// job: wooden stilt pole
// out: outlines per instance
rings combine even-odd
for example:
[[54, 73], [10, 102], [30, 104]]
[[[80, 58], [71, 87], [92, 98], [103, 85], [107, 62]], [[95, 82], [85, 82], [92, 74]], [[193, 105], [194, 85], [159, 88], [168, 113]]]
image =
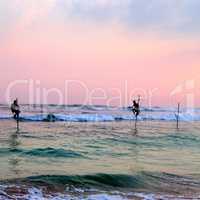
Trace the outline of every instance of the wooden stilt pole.
[[43, 114], [43, 104], [40, 104], [41, 112], [42, 116]]
[[17, 132], [19, 132], [19, 119], [17, 117], [16, 121], [17, 125]]
[[176, 115], [177, 121], [177, 129], [179, 129], [179, 121], [180, 107], [180, 103], [178, 103], [177, 112], [177, 117]]
[[135, 129], [137, 129], [137, 116], [135, 114]]
[[19, 115], [18, 113], [16, 117], [17, 129], [17, 134], [19, 131]]

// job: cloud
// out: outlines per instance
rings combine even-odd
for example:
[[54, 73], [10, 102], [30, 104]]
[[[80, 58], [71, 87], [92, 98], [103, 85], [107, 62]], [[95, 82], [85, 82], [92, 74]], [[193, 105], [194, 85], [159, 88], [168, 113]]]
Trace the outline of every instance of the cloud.
[[2, 16], [0, 20], [1, 29], [7, 26], [13, 26], [12, 21], [20, 23], [23, 26], [27, 26], [36, 23], [44, 23], [44, 21], [50, 23], [52, 22], [65, 23], [69, 20], [80, 20], [81, 22], [102, 23], [109, 23], [113, 22], [118, 23], [131, 30], [153, 31], [182, 32], [182, 31], [195, 33], [200, 31], [200, 16], [199, 12], [200, 8], [200, 0], [27, 0], [13, 0], [12, 2], [7, 0], [0, 0], [0, 9]]
[[17, 14], [15, 10], [12, 10], [12, 7], [9, 3], [8, 5], [8, 1], [6, 1], [2, 0], [1, 2], [0, 0], [0, 14], [1, 12], [0, 21], [0, 36], [3, 37], [8, 29], [14, 25], [16, 21], [13, 19], [16, 19]]
[[65, 15], [65, 17], [72, 18], [77, 18], [83, 21], [85, 20], [95, 22], [108, 22], [112, 21], [120, 23], [124, 25], [133, 30], [138, 28], [143, 30], [147, 29], [170, 31], [200, 31], [200, 16], [199, 12], [200, 8], [200, 0], [91, 0], [58, 0], [56, 5], [58, 10], [60, 10], [60, 17], [63, 17], [61, 13]]

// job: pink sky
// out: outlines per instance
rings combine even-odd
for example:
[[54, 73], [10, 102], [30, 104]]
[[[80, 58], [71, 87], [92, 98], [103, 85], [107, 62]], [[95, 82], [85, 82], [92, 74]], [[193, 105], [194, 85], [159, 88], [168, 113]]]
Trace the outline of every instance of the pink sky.
[[[3, 75], [0, 81], [0, 92], [1, 96], [0, 101], [5, 103], [6, 99], [5, 94], [9, 84], [16, 80], [39, 80], [41, 84], [37, 86], [41, 89], [58, 88], [64, 95], [65, 81], [68, 80], [80, 81], [87, 87], [90, 94], [95, 89], [100, 88], [105, 91], [107, 98], [101, 98], [104, 94], [100, 90], [92, 95], [100, 97], [91, 102], [95, 104], [102, 104], [109, 103], [115, 105], [120, 105], [129, 104], [129, 99], [135, 96], [139, 93], [143, 96], [143, 102], [146, 106], [150, 103], [154, 105], [173, 105], [178, 101], [186, 102], [185, 94], [190, 93], [194, 93], [195, 105], [200, 105], [197, 100], [200, 98], [200, 89], [199, 85], [200, 75], [200, 61], [199, 57], [200, 51], [200, 38], [196, 35], [185, 36], [182, 34], [159, 31], [148, 30], [136, 28], [132, 29], [114, 21], [104, 23], [78, 19], [69, 20], [65, 23], [61, 20], [47, 20], [47, 14], [52, 5], [46, 4], [39, 10], [34, 7], [30, 9], [23, 8], [26, 12], [13, 24], [7, 29], [5, 35], [1, 37], [0, 60], [0, 64]], [[85, 92], [83, 88], [74, 83], [73, 87], [70, 88], [70, 97], [61, 103], [90, 103], [89, 101], [83, 102]], [[27, 85], [18, 85], [12, 88], [11, 97], [17, 96], [21, 102], [25, 103], [30, 101], [30, 96], [28, 97]], [[172, 98], [170, 94], [179, 84], [183, 85], [183, 91], [181, 91], [179, 97], [175, 94]], [[59, 103], [57, 94], [52, 92], [48, 98], [48, 103]], [[185, 89], [185, 81], [194, 80], [194, 88]], [[150, 91], [154, 91], [151, 103], [150, 101]], [[122, 94], [121, 101], [116, 97]], [[127, 93], [125, 90], [125, 83], [127, 83]], [[34, 10], [39, 11], [34, 13]]]

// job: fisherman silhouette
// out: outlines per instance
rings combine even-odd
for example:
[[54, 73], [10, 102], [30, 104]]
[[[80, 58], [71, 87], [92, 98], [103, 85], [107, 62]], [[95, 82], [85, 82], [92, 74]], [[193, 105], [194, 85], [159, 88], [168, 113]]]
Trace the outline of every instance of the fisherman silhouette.
[[16, 101], [15, 99], [11, 105], [11, 112], [13, 113], [14, 117], [15, 120], [19, 120], [20, 108], [19, 103], [18, 105], [18, 101], [16, 98]]
[[133, 100], [133, 104], [132, 111], [136, 118], [137, 120], [137, 118], [140, 113], [140, 103], [139, 105], [140, 101], [140, 96], [138, 96], [138, 100], [136, 101], [137, 100]]

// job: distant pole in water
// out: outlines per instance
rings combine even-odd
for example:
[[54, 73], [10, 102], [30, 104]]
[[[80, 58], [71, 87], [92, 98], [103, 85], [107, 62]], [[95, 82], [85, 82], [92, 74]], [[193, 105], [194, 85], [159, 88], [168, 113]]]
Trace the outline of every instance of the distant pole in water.
[[135, 129], [137, 129], [137, 115], [135, 115]]
[[19, 114], [16, 119], [17, 125], [17, 133], [19, 130]]
[[180, 103], [178, 103], [177, 109], [177, 113], [176, 117], [177, 121], [177, 130], [179, 127], [179, 121], [180, 107]]
[[43, 113], [43, 104], [40, 104], [41, 112], [42, 115]]

